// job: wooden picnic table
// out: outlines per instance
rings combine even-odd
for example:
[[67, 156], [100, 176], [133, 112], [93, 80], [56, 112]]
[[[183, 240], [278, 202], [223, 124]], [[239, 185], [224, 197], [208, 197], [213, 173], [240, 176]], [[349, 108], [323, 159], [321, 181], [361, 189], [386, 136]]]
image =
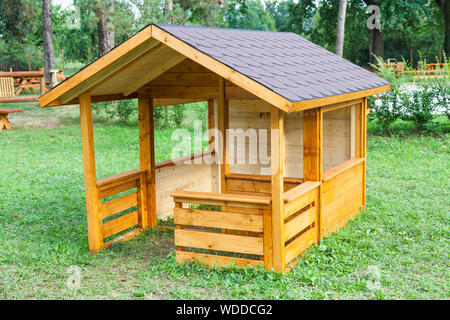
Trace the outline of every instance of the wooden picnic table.
[[9, 114], [14, 113], [22, 112], [24, 110], [20, 109], [2, 108], [0, 108], [0, 131], [4, 129], [2, 128], [6, 128], [8, 130], [12, 129], [11, 125], [7, 117], [8, 117]]

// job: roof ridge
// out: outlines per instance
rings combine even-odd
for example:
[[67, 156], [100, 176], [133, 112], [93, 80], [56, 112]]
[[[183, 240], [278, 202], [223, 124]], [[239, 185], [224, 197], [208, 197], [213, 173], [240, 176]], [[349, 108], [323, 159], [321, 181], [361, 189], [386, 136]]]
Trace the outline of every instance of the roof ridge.
[[288, 34], [294, 34], [301, 37], [301, 36], [293, 32], [283, 31], [258, 30], [252, 29], [231, 28], [221, 27], [204, 26], [186, 25], [169, 24], [159, 23], [151, 23], [151, 25], [154, 25], [160, 27], [176, 27], [187, 28], [208, 29], [220, 30], [233, 31], [231, 30], [239, 31], [256, 32], [267, 33]]

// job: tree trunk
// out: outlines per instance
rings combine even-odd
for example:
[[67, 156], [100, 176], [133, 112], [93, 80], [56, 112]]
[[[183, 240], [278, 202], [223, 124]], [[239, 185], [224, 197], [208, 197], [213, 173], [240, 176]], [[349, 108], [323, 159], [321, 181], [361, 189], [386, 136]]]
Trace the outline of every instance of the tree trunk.
[[45, 80], [48, 84], [52, 82], [52, 75], [49, 70], [53, 70], [55, 67], [54, 49], [53, 42], [53, 33], [51, 15], [50, 4], [50, 0], [43, 0], [42, 3], [43, 7], [42, 8], [43, 21], [44, 51], [44, 60]]
[[172, 24], [173, 22], [173, 0], [166, 0], [165, 15], [167, 20], [169, 24]]
[[104, 55], [114, 48], [115, 44], [115, 32], [109, 18], [112, 13], [114, 9], [114, 4], [112, 3], [108, 5], [100, 4], [95, 10], [97, 17], [98, 30], [99, 48], [99, 57]]
[[444, 46], [444, 50], [446, 54], [447, 58], [450, 54], [450, 0], [436, 0], [437, 3], [443, 16], [444, 21], [445, 35]]
[[371, 55], [370, 58], [370, 62], [375, 64], [376, 60], [373, 56], [374, 55], [384, 58], [384, 43], [383, 34], [381, 30], [377, 29], [372, 29], [370, 32], [370, 36], [369, 51]]
[[339, 7], [338, 20], [337, 27], [336, 48], [335, 50], [336, 54], [342, 57], [343, 55], [344, 42], [345, 26], [346, 14], [347, 0], [340, 0]]

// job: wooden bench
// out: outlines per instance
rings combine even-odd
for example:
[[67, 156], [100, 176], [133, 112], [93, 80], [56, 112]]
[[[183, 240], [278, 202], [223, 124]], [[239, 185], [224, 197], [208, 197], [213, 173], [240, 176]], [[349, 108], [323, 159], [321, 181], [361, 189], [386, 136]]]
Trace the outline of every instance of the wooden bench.
[[21, 109], [2, 108], [0, 108], [0, 130], [4, 130], [2, 129], [5, 128], [8, 130], [9, 130], [12, 128], [10, 123], [7, 118], [8, 115], [12, 113], [16, 113], [24, 111]]

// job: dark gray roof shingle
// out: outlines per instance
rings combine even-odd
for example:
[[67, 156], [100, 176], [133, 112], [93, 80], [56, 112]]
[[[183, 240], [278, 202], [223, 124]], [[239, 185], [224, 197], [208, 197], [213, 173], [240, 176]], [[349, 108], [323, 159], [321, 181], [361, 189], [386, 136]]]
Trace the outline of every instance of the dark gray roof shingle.
[[296, 102], [354, 92], [390, 84], [376, 75], [293, 33], [214, 28], [155, 24], [160, 28], [193, 47], [253, 80], [261, 84], [292, 102]]

